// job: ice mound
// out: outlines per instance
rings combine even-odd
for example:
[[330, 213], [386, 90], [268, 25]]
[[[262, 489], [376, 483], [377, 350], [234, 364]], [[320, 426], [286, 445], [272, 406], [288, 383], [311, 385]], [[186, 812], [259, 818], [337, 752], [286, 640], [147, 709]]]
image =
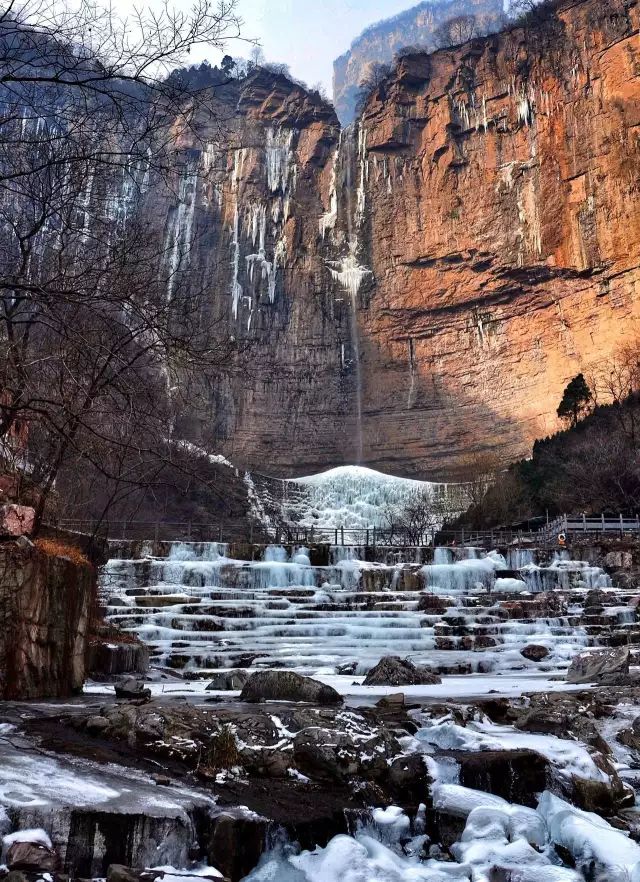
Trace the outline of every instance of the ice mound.
[[[373, 810], [373, 824], [353, 836], [337, 835], [325, 847], [297, 854], [293, 847], [281, 845], [264, 856], [258, 867], [243, 882], [488, 882], [496, 877], [495, 870], [504, 870], [511, 882], [584, 882], [584, 878], [573, 870], [559, 866], [544, 814], [548, 807], [542, 800], [540, 811], [508, 803], [486, 794], [469, 791], [473, 798], [467, 804], [477, 803], [469, 813], [461, 839], [450, 848], [456, 862], [442, 861], [429, 856], [430, 841], [424, 833], [423, 817], [419, 813], [413, 823], [398, 807]], [[444, 796], [444, 804], [436, 806], [452, 814], [448, 796], [457, 804], [462, 796], [451, 791]], [[608, 844], [620, 848], [617, 855], [624, 861], [634, 855], [625, 853], [621, 844], [610, 840]], [[606, 828], [621, 838], [626, 838], [602, 821]], [[618, 882], [618, 876], [607, 876], [607, 882]], [[610, 853], [608, 866], [612, 866], [615, 853]]]
[[360, 466], [343, 466], [318, 474], [286, 481], [285, 517], [290, 522], [305, 527], [358, 530], [386, 526], [386, 512], [391, 508], [402, 505], [417, 493], [428, 491], [436, 501], [446, 503], [447, 509], [452, 508], [451, 514], [459, 507], [460, 485], [428, 482], [391, 476]]

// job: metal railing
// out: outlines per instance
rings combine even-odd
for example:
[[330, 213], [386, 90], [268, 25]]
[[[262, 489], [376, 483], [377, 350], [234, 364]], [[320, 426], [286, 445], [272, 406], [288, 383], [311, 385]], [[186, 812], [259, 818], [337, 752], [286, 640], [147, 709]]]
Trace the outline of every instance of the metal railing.
[[487, 530], [460, 529], [456, 530], [430, 530], [426, 532], [409, 531], [398, 526], [362, 528], [326, 528], [282, 526], [267, 533], [250, 522], [245, 530], [219, 522], [118, 520], [99, 524], [86, 520], [62, 520], [53, 526], [63, 530], [113, 539], [163, 541], [236, 542], [255, 544], [314, 545], [327, 544], [336, 546], [373, 547], [417, 547], [452, 546], [475, 547], [486, 550], [519, 545], [543, 547], [556, 544], [561, 533], [576, 537], [580, 535], [599, 536], [640, 536], [640, 517], [630, 518], [606, 515], [595, 518], [580, 516], [562, 515], [536, 531], [499, 529]]

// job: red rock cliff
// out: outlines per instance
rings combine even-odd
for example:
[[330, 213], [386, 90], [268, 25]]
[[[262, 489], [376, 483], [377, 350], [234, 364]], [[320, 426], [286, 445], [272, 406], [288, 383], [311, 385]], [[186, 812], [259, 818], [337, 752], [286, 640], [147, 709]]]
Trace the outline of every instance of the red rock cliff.
[[607, 357], [622, 340], [638, 335], [640, 315], [640, 38], [640, 9], [636, 0], [564, 0], [555, 17], [535, 28], [514, 30], [450, 51], [407, 58], [368, 104], [361, 123], [366, 146], [365, 175], [366, 206], [360, 232], [361, 247], [374, 277], [361, 288], [358, 314], [362, 350], [364, 459], [368, 463], [402, 473], [458, 474], [471, 451], [495, 450], [507, 460], [527, 454], [534, 440], [556, 429], [555, 411], [567, 380]]
[[341, 133], [332, 107], [283, 78], [262, 71], [221, 91], [215, 122], [205, 122], [204, 142], [180, 138], [185, 168], [172, 193], [154, 195], [172, 266], [185, 264], [194, 283], [210, 289], [212, 312], [226, 330], [249, 345], [249, 361], [207, 390], [211, 416], [202, 427], [183, 420], [184, 435], [211, 443], [240, 466], [275, 475], [294, 475], [354, 461], [401, 474], [449, 478], [461, 475], [474, 452], [496, 451], [506, 462], [528, 453], [534, 440], [556, 429], [555, 411], [568, 379], [607, 358], [622, 340], [635, 336], [640, 313], [640, 158], [640, 11], [637, 0], [560, 0], [557, 15], [527, 30], [516, 29], [435, 54], [408, 56], [368, 102], [358, 128]]

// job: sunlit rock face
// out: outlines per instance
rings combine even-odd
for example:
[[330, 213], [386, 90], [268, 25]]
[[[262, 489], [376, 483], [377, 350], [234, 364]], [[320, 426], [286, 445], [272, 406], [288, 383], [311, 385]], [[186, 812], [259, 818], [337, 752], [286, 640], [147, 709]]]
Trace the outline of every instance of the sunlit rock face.
[[640, 119], [638, 8], [618, 0], [560, 4], [559, 22], [526, 31], [517, 29], [455, 50], [407, 58], [367, 105], [362, 122], [366, 144], [366, 215], [360, 235], [374, 280], [366, 307], [359, 312], [362, 349], [364, 462], [383, 463], [393, 472], [455, 475], [468, 452], [491, 447], [509, 460], [529, 452], [532, 440], [556, 429], [555, 411], [567, 380], [593, 363], [601, 363], [622, 341], [636, 335], [640, 308], [638, 293], [638, 126]]
[[[341, 132], [334, 109], [317, 95], [265, 70], [222, 87], [195, 108], [200, 136], [175, 128], [181, 169], [170, 186], [145, 182], [142, 208], [164, 245], [168, 294], [186, 276], [189, 288], [208, 292], [206, 321], [237, 342], [244, 357], [218, 380], [200, 390], [208, 407], [200, 423], [185, 409], [176, 423], [176, 433], [228, 457], [241, 469], [289, 479], [342, 464], [358, 464], [403, 477], [455, 482], [466, 477], [470, 457], [493, 450], [506, 461], [529, 453], [533, 440], [556, 429], [556, 409], [567, 380], [594, 364], [601, 365], [620, 343], [635, 337], [640, 310], [638, 264], [640, 201], [637, 197], [640, 112], [639, 7], [624, 0], [561, 2], [558, 20], [481, 39], [454, 50], [408, 56], [368, 102], [360, 120]], [[113, 217], [126, 217], [136, 197], [127, 186], [113, 199]]]
[[226, 122], [238, 143], [216, 153], [216, 124], [200, 161], [211, 165], [213, 180], [197, 182], [198, 201], [191, 221], [196, 237], [190, 272], [211, 289], [213, 306], [236, 333], [253, 341], [250, 369], [212, 390], [212, 420], [219, 447], [240, 465], [280, 476], [304, 475], [335, 464], [356, 462], [394, 474], [456, 480], [475, 451], [494, 450], [508, 460], [528, 453], [533, 440], [556, 429], [555, 409], [568, 379], [611, 354], [620, 342], [634, 335], [639, 314], [638, 269], [637, 131], [640, 120], [638, 9], [621, 1], [586, 0], [561, 6], [558, 23], [504, 33], [456, 49], [406, 58], [386, 85], [372, 96], [358, 124], [341, 133], [331, 108], [286, 81], [263, 73], [244, 83]]

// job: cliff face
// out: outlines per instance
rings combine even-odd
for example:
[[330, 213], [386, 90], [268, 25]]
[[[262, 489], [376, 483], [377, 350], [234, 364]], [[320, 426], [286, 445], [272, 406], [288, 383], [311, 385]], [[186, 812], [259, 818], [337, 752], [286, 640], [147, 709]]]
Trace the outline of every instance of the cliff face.
[[358, 125], [341, 133], [332, 108], [284, 79], [263, 72], [231, 86], [219, 99], [215, 124], [201, 107], [204, 142], [177, 137], [184, 169], [170, 192], [154, 191], [147, 209], [164, 237], [168, 262], [188, 271], [192, 283], [210, 291], [211, 311], [219, 326], [249, 348], [241, 366], [204, 391], [211, 409], [200, 426], [185, 414], [178, 428], [185, 436], [225, 454], [239, 466], [274, 475], [297, 475], [351, 461], [404, 475], [444, 479], [462, 476], [472, 456], [494, 450], [504, 461], [527, 455], [533, 441], [557, 428], [555, 411], [568, 379], [607, 358], [623, 340], [633, 338], [640, 315], [639, 252], [640, 13], [637, 0], [563, 0], [556, 20], [478, 40], [458, 49], [407, 57], [371, 98]]
[[96, 591], [96, 577], [93, 567], [45, 553], [34, 546], [20, 547], [18, 543], [5, 542], [0, 545], [0, 606], [2, 625], [0, 636], [0, 698], [18, 700], [67, 697], [83, 687], [85, 673], [85, 646], [90, 610]]
[[366, 78], [373, 64], [391, 62], [395, 53], [407, 46], [419, 46], [427, 52], [435, 48], [434, 33], [439, 25], [455, 16], [472, 14], [476, 16], [477, 25], [481, 32], [492, 30], [504, 17], [502, 0], [428, 0], [398, 15], [380, 22], [364, 31], [352, 44], [348, 52], [338, 58], [334, 63], [334, 79], [333, 88], [336, 111], [343, 125], [348, 125], [354, 120], [360, 85]]
[[455, 475], [471, 452], [493, 449], [508, 460], [527, 453], [533, 440], [556, 429], [555, 410], [566, 382], [579, 371], [602, 362], [624, 340], [637, 335], [640, 306], [639, 240], [640, 10], [635, 0], [563, 2], [555, 19], [531, 31], [515, 30], [451, 51], [408, 58], [367, 106], [361, 126], [365, 150], [366, 211], [359, 237], [375, 282], [360, 304], [365, 460], [400, 472], [427, 471]]
[[331, 173], [330, 162], [338, 144], [339, 128], [333, 109], [283, 78], [263, 71], [232, 87], [221, 97], [213, 116], [200, 107], [200, 141], [181, 139], [177, 142], [184, 160], [182, 175], [171, 192], [155, 193], [152, 213], [163, 222], [167, 257], [189, 273], [190, 284], [210, 291], [214, 323], [237, 340], [244, 353], [238, 369], [230, 371], [214, 387], [204, 390], [212, 409], [200, 427], [184, 419], [178, 428], [205, 444], [212, 443], [237, 464], [282, 472], [313, 469], [330, 460], [355, 457], [353, 358], [350, 353], [350, 313], [330, 282], [330, 273], [319, 256], [319, 219], [324, 214]]

